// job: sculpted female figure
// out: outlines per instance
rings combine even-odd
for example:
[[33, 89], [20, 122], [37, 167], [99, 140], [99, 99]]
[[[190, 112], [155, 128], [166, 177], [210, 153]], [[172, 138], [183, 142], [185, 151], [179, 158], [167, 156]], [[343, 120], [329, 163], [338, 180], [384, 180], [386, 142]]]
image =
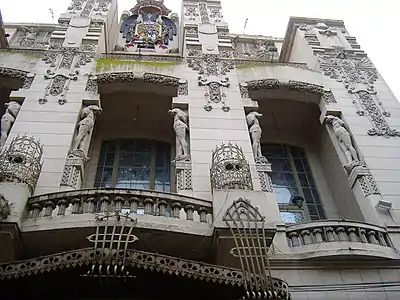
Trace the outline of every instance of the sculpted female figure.
[[5, 103], [6, 109], [6, 113], [2, 116], [1, 121], [1, 129], [0, 146], [0, 150], [1, 150], [6, 142], [9, 133], [11, 128], [14, 123], [17, 116], [20, 110], [21, 106], [18, 102], [14, 101], [9, 101], [11, 102]]
[[346, 129], [345, 124], [340, 118], [333, 116], [326, 116], [324, 120], [326, 123], [330, 123], [332, 126], [333, 131], [340, 144], [340, 145], [344, 152], [347, 158], [349, 163], [359, 160], [357, 152], [354, 146], [353, 145], [351, 137], [349, 131]]
[[187, 140], [188, 124], [187, 126], [188, 119], [187, 114], [179, 108], [175, 108], [171, 110], [168, 113], [174, 116], [174, 122], [173, 127], [176, 134], [176, 160], [184, 160], [189, 159], [189, 148]]
[[95, 117], [101, 113], [102, 109], [95, 105], [91, 105], [82, 109], [81, 114], [81, 119], [77, 126], [78, 132], [74, 140], [72, 145], [71, 152], [78, 150], [86, 151], [87, 140], [91, 133], [95, 123]]
[[248, 125], [251, 138], [252, 142], [252, 148], [255, 160], [258, 161], [266, 159], [262, 156], [261, 145], [261, 141], [262, 130], [259, 124], [259, 118], [263, 118], [263, 115], [257, 112], [251, 112], [246, 116], [246, 120]]

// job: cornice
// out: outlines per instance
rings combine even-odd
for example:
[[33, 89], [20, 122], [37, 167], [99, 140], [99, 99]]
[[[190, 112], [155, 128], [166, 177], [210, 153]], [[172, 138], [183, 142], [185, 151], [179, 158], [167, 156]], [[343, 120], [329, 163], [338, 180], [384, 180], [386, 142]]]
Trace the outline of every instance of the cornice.
[[291, 53], [296, 32], [297, 27], [301, 24], [310, 24], [324, 23], [330, 27], [344, 27], [345, 25], [342, 20], [324, 19], [316, 18], [294, 17], [290, 17], [286, 31], [283, 44], [281, 51], [280, 60], [282, 62], [287, 62]]

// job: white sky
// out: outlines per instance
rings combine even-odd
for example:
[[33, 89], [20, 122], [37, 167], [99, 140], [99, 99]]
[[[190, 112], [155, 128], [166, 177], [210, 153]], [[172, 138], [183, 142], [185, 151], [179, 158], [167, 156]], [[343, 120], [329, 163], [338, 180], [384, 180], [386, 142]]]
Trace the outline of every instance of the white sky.
[[[332, 1], [310, 0], [280, 0], [276, 1], [266, 0], [222, 0], [224, 17], [229, 24], [230, 31], [234, 33], [242, 33], [245, 19], [249, 18], [246, 30], [246, 34], [259, 34], [280, 37], [284, 36], [287, 24], [290, 16], [326, 18], [344, 20], [347, 29], [351, 35], [355, 36], [362, 49], [367, 53], [374, 63], [399, 100], [400, 100], [400, 86], [396, 71], [400, 68], [400, 60], [395, 58], [400, 48], [399, 36], [400, 22], [400, 2], [395, 0], [338, 0]], [[2, 12], [4, 23], [21, 22], [28, 23], [32, 22], [51, 23], [52, 19], [48, 8], [54, 9], [56, 21], [61, 13], [65, 11], [71, 1], [67, 0], [0, 0], [0, 8]], [[166, 6], [180, 15], [181, 9], [181, 0], [165, 0]], [[136, 2], [135, 0], [118, 0], [119, 13], [133, 7]]]

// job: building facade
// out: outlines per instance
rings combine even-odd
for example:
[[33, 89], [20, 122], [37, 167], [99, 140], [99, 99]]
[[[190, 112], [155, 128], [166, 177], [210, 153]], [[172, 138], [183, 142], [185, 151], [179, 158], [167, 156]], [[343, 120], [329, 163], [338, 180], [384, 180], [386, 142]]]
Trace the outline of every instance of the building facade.
[[132, 9], [117, 14], [117, 0], [74, 0], [55, 24], [3, 24], [0, 17], [0, 112], [1, 116], [0, 165], [0, 292], [9, 297], [22, 296], [28, 288], [31, 298], [98, 299], [206, 298], [244, 299], [400, 299], [400, 172], [400, 104], [362, 48], [339, 20], [290, 18], [285, 38], [242, 35], [229, 32], [219, 0], [183, 0], [181, 13], [170, 12], [163, 0], [138, 0]]

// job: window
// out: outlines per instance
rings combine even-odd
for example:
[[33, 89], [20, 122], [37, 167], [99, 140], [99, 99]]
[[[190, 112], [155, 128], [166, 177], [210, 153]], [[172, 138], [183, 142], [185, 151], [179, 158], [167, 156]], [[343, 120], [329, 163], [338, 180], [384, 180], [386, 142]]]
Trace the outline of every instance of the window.
[[132, 189], [140, 189], [155, 190], [165, 192], [170, 192], [171, 188], [170, 177], [170, 167], [171, 155], [170, 144], [162, 142], [143, 139], [121, 139], [123, 140], [104, 141], [101, 148], [100, 157], [95, 180], [95, 187], [106, 187]]
[[[326, 217], [316, 186], [303, 149], [296, 147], [286, 145], [272, 144], [263, 144], [262, 149], [263, 155], [270, 161], [272, 168], [271, 178], [275, 195], [279, 204], [282, 220], [288, 223], [296, 223], [305, 221], [304, 212], [303, 208], [306, 206], [310, 220], [316, 220], [325, 219]], [[301, 206], [303, 198], [305, 203]]]

